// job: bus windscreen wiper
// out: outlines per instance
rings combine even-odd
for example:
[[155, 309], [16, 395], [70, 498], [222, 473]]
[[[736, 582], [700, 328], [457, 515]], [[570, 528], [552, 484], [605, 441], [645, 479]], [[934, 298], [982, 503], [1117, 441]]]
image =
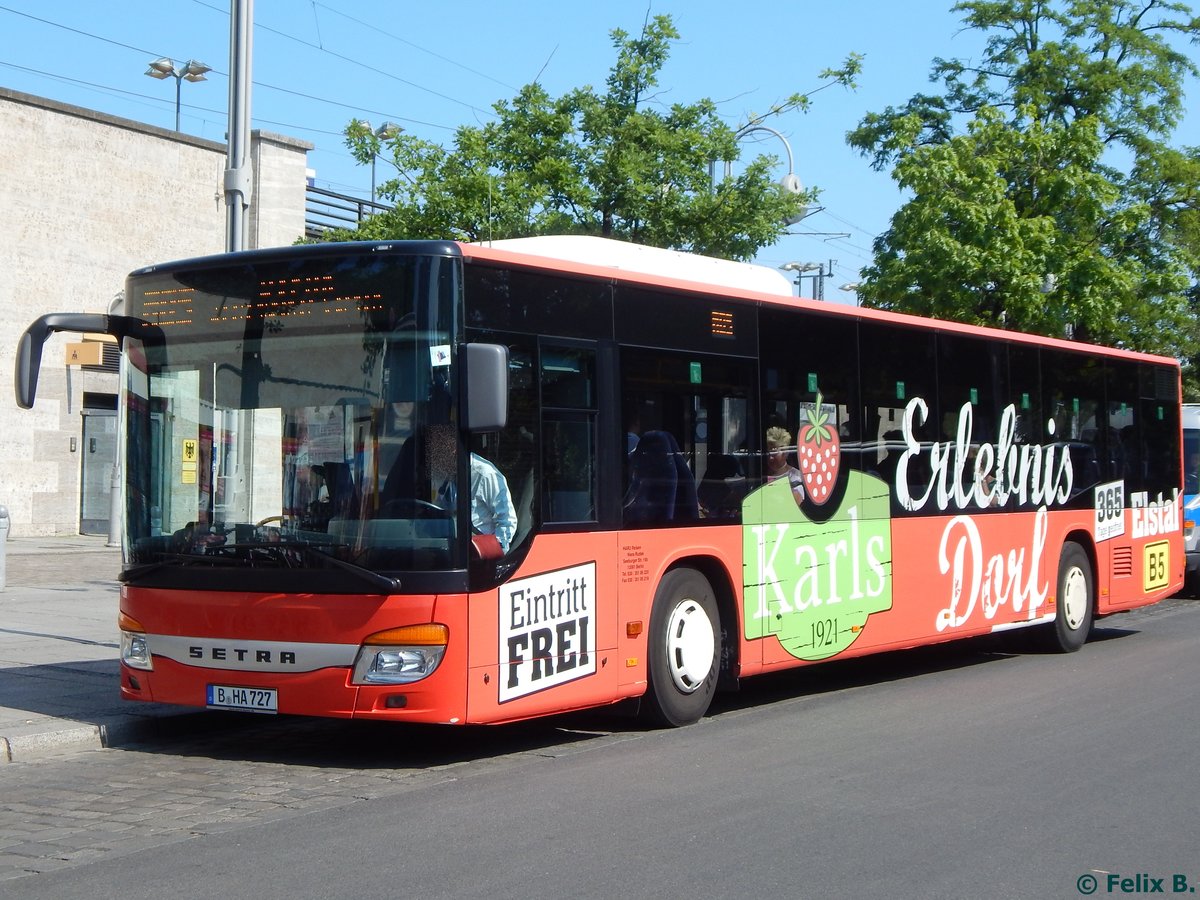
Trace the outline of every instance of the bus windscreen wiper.
[[189, 566], [237, 566], [241, 564], [239, 560], [226, 554], [201, 554], [174, 552], [167, 553], [159, 553], [160, 559], [156, 561], [128, 567], [119, 572], [118, 581], [125, 583], [132, 583], [153, 572], [172, 565]]
[[321, 548], [325, 547], [332, 548], [345, 545], [330, 543], [315, 544], [310, 542], [295, 540], [291, 541], [268, 541], [240, 542], [229, 549], [244, 549], [254, 552], [266, 551], [266, 555], [271, 556], [286, 566], [291, 567], [293, 560], [287, 555], [291, 552], [298, 552], [304, 556], [350, 573], [377, 589], [386, 592], [394, 592], [400, 589], [399, 579], [384, 575], [359, 565], [341, 559]]
[[163, 553], [159, 560], [123, 569], [117, 579], [124, 583], [135, 583], [151, 573], [173, 565], [186, 566], [237, 567], [269, 561], [276, 566], [287, 568], [299, 568], [295, 554], [353, 574], [376, 591], [391, 592], [400, 590], [400, 580], [338, 558], [320, 547], [332, 548], [339, 545], [332, 543], [316, 545], [303, 541], [255, 541], [211, 547], [206, 553]]

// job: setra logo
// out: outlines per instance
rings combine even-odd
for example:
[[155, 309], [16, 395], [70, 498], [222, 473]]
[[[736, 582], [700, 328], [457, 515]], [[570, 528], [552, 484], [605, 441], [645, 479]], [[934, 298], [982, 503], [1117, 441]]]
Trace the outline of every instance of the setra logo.
[[199, 645], [190, 645], [188, 653], [190, 659], [217, 662], [230, 662], [247, 663], [253, 665], [268, 665], [275, 664], [287, 666], [296, 664], [296, 652], [287, 650], [275, 651], [268, 649], [233, 646]]

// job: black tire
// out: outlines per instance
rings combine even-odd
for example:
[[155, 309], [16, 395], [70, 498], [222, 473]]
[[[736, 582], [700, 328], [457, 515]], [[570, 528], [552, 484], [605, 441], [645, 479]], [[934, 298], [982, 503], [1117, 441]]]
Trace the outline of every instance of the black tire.
[[1049, 649], [1061, 652], [1074, 652], [1080, 649], [1088, 639], [1093, 625], [1095, 592], [1093, 571], [1088, 553], [1077, 543], [1068, 541], [1063, 546], [1058, 569], [1055, 621], [1043, 630], [1045, 641]]
[[694, 569], [680, 568], [669, 571], [658, 587], [651, 612], [647, 651], [649, 684], [642, 708], [643, 715], [658, 726], [684, 726], [698, 721], [708, 710], [718, 680], [722, 630], [715, 595], [707, 579]]

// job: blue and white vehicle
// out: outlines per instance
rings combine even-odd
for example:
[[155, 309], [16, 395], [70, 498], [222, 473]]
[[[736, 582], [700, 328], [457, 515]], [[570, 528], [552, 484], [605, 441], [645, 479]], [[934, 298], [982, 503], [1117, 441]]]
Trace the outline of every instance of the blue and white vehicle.
[[1200, 587], [1200, 513], [1200, 404], [1183, 404], [1181, 421], [1183, 434], [1184, 484], [1184, 531], [1186, 562], [1186, 585], [1194, 591]]

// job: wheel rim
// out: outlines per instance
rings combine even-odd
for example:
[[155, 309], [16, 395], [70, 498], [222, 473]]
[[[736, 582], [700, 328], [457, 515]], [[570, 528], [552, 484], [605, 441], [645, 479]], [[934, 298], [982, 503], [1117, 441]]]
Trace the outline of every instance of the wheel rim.
[[701, 605], [693, 600], [684, 600], [673, 609], [668, 623], [666, 645], [668, 665], [673, 683], [680, 692], [687, 694], [693, 693], [703, 684], [711, 672], [715, 647], [715, 635], [711, 620]]
[[1080, 567], [1072, 566], [1067, 572], [1064, 581], [1062, 599], [1065, 621], [1068, 627], [1073, 630], [1080, 628], [1085, 618], [1090, 599], [1088, 595], [1087, 579], [1085, 574]]

